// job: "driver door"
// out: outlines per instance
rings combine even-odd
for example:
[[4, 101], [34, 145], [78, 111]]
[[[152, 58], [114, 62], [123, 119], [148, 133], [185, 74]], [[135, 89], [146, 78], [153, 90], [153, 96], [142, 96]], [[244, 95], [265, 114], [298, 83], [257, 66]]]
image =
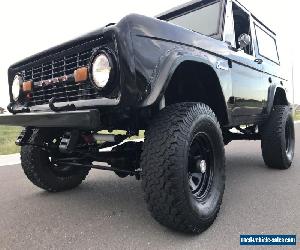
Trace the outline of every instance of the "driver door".
[[[254, 32], [253, 21], [250, 13], [237, 3], [233, 2], [232, 5], [232, 22], [234, 29], [234, 35], [233, 40], [231, 43], [230, 58], [232, 62], [231, 76], [232, 80], [232, 113], [233, 119], [240, 123], [244, 121], [247, 123], [251, 120], [254, 120], [260, 116], [262, 112], [264, 99], [264, 95], [262, 95], [263, 90], [261, 85], [262, 77], [262, 66], [259, 61], [256, 60], [255, 52], [256, 50], [254, 40], [255, 39]], [[249, 45], [243, 49], [239, 48], [238, 39], [242, 34], [246, 34], [251, 37], [251, 41]]]

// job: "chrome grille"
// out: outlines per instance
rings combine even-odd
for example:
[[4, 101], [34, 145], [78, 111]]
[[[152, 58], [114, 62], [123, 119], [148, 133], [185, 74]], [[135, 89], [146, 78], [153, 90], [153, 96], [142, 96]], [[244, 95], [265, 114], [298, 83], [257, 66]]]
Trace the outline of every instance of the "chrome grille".
[[25, 70], [24, 73], [24, 77], [26, 81], [30, 80], [34, 82], [45, 80], [53, 79], [53, 78], [71, 74], [79, 67], [87, 66], [90, 58], [92, 54], [92, 50], [86, 50], [88, 51], [79, 52], [75, 54], [68, 56], [64, 56], [63, 58], [44, 63], [42, 65], [33, 67]]
[[72, 83], [62, 83], [55, 85], [50, 85], [38, 88], [33, 91], [30, 99], [29, 106], [48, 104], [50, 99], [55, 96], [57, 102], [65, 102], [81, 100], [94, 99], [100, 97], [97, 90], [93, 88], [91, 84], [87, 83], [76, 84]]
[[[48, 85], [44, 85], [40, 86], [34, 85], [33, 91], [30, 95], [30, 101], [28, 102], [28, 106], [32, 106], [39, 105], [48, 104], [50, 99], [54, 96], [58, 102], [65, 102], [98, 98], [100, 96], [97, 90], [88, 82], [75, 84], [74, 82], [60, 82], [60, 83]], [[88, 66], [90, 59], [92, 55], [92, 49], [80, 52], [47, 62], [37, 66], [24, 70], [23, 73], [25, 81], [32, 81], [33, 83], [37, 83], [43, 81], [50, 80], [59, 77], [71, 75], [73, 74], [75, 70], [81, 67]]]

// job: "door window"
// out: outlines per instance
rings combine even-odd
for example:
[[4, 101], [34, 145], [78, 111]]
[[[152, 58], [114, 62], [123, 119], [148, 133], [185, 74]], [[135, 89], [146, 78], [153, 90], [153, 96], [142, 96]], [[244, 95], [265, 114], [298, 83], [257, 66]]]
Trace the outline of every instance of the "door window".
[[266, 32], [267, 31], [262, 30], [259, 26], [255, 25], [255, 28], [258, 46], [258, 50], [260, 55], [276, 63], [279, 63], [279, 58], [278, 56], [276, 43], [275, 39]]
[[[236, 48], [239, 49], [240, 49], [238, 42], [238, 38], [243, 34], [247, 34], [251, 37], [251, 41], [252, 39], [251, 33], [250, 18], [249, 14], [248, 14], [239, 7], [238, 6], [237, 4], [233, 3], [233, 16], [234, 20], [235, 38]], [[251, 43], [246, 47], [243, 50], [246, 54], [253, 55], [253, 49], [252, 40]]]
[[199, 9], [176, 17], [169, 20], [169, 22], [183, 27], [194, 31], [208, 36], [212, 36], [218, 33], [219, 21], [220, 14], [221, 10], [221, 4], [219, 1], [212, 4], [203, 7]]

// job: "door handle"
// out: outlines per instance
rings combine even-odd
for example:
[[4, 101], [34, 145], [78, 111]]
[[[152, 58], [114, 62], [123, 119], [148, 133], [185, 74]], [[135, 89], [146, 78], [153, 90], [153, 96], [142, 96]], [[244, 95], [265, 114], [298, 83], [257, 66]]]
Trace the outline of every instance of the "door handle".
[[259, 64], [262, 64], [263, 62], [263, 60], [259, 58], [257, 58], [253, 61]]

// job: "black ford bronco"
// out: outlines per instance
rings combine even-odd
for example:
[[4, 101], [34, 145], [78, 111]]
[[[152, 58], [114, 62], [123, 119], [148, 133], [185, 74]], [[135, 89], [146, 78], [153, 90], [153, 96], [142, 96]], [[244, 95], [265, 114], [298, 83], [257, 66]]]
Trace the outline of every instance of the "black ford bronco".
[[[261, 140], [262, 155], [267, 167], [287, 170], [292, 164], [295, 143], [294, 126], [291, 109], [286, 93], [287, 81], [279, 75], [280, 63], [276, 42], [276, 35], [236, 0], [199, 0], [187, 3], [153, 18], [132, 14], [125, 17], [118, 24], [110, 24], [98, 30], [23, 60], [11, 66], [8, 71], [10, 103], [7, 110], [13, 114], [0, 116], [0, 124], [15, 125], [25, 127], [16, 142], [21, 148], [22, 167], [26, 175], [34, 185], [51, 192], [63, 191], [80, 185], [92, 168], [113, 171], [120, 177], [133, 176], [141, 180], [149, 210], [156, 220], [167, 227], [184, 232], [199, 233], [208, 228], [217, 217], [225, 187], [225, 155], [224, 146], [233, 140]], [[131, 141], [126, 139], [138, 134], [145, 129], [145, 141]], [[115, 131], [127, 131], [122, 134]], [[100, 131], [108, 130], [108, 134]]]

